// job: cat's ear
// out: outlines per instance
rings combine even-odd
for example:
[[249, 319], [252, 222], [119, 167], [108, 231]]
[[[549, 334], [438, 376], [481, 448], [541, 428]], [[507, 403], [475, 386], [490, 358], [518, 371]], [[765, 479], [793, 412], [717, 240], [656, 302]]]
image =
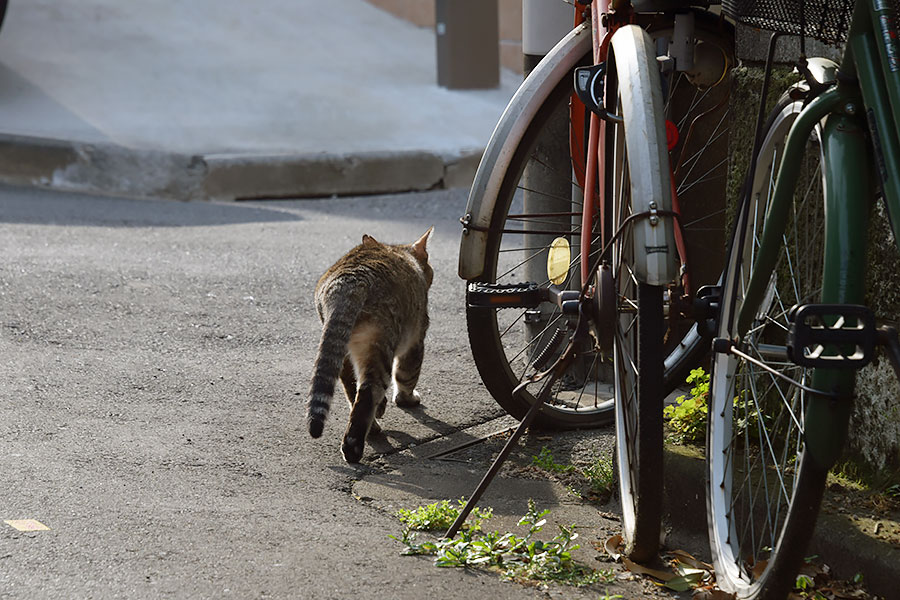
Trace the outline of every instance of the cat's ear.
[[421, 260], [427, 260], [428, 256], [427, 251], [427, 243], [433, 232], [434, 228], [432, 225], [425, 234], [420, 237], [412, 246], [415, 255]]
[[362, 240], [362, 244], [365, 245], [374, 245], [378, 244], [377, 240], [367, 234], [364, 234]]

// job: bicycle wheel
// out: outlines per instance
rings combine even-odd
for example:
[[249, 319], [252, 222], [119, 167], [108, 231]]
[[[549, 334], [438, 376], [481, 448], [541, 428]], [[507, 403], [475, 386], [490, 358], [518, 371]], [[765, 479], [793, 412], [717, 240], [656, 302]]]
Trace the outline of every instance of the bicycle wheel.
[[616, 452], [626, 554], [635, 561], [647, 560], [655, 554], [658, 546], [662, 511], [663, 405], [663, 349], [665, 329], [662, 285], [651, 285], [638, 275], [638, 260], [644, 260], [635, 251], [639, 228], [647, 227], [646, 219], [628, 223], [628, 218], [640, 211], [642, 196], [661, 199], [669, 190], [670, 184], [660, 81], [653, 40], [638, 27], [622, 27], [613, 38], [609, 71], [617, 85], [609, 85], [607, 106], [624, 121], [610, 132], [614, 140], [609, 181], [613, 207], [612, 230], [620, 233], [613, 247], [612, 266], [618, 300], [614, 350], [616, 417]]
[[[569, 140], [572, 71], [559, 75], [553, 92], [526, 127], [521, 139], [502, 151], [512, 157], [502, 173], [491, 217], [483, 273], [470, 281], [506, 284], [528, 281], [546, 288], [550, 283], [546, 271], [548, 248], [557, 237], [566, 238], [572, 249], [571, 267], [560, 287], [578, 289], [579, 281], [582, 188], [584, 161], [570, 159]], [[709, 65], [705, 77], [683, 74], [671, 78], [666, 108], [671, 120], [694, 133], [683, 135], [673, 153], [676, 163], [684, 165], [676, 182], [684, 194], [683, 211], [690, 212], [686, 237], [703, 245], [692, 246], [699, 264], [708, 263], [709, 247], [724, 247], [724, 223], [721, 206], [713, 211], [691, 198], [722, 197], [715, 186], [724, 186], [728, 123], [726, 102], [729, 86], [720, 84], [733, 61], [733, 30], [710, 17], [697, 19], [696, 37]], [[546, 304], [537, 309], [496, 309], [467, 307], [467, 328], [475, 362], [486, 388], [500, 405], [515, 418], [522, 418], [535, 399], [528, 392], [515, 399], [511, 393], [518, 383], [557, 355], [551, 340], [563, 346], [572, 323], [554, 305]], [[613, 367], [611, 359], [588, 349], [584, 360], [562, 379], [538, 416], [535, 426], [547, 428], [589, 427], [609, 423], [613, 418]], [[697, 334], [684, 327], [668, 338], [666, 353], [666, 389], [678, 385], [703, 349]], [[654, 38], [660, 40], [671, 34], [671, 24], [654, 19], [649, 27]], [[698, 276], [697, 285], [716, 282], [719, 268], [705, 281]], [[581, 51], [580, 64], [589, 64], [590, 49]], [[491, 173], [495, 166], [488, 160], [478, 168]], [[599, 251], [599, 227], [590, 233]], [[491, 144], [505, 142], [493, 138]]]
[[[742, 598], [766, 599], [787, 597], [815, 524], [828, 470], [818, 467], [803, 450], [806, 410], [812, 398], [806, 391], [730, 354], [715, 354], [711, 375], [708, 438], [708, 479], [707, 498], [711, 546], [719, 587]], [[819, 302], [822, 279], [824, 238], [824, 186], [820, 162], [823, 158], [818, 129], [809, 137], [800, 180], [809, 184], [796, 190], [779, 257], [762, 302], [747, 333], [740, 338], [736, 323], [753, 265], [785, 138], [803, 104], [784, 96], [772, 114], [758, 156], [751, 191], [737, 219], [723, 295], [719, 336], [739, 341], [742, 351], [795, 381], [809, 385], [812, 370], [793, 364], [786, 355], [787, 315], [793, 305]]]

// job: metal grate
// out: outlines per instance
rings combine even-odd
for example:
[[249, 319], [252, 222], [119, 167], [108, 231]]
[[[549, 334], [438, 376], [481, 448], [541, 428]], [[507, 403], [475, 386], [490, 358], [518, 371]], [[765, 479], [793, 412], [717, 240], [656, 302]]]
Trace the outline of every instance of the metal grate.
[[842, 42], [846, 40], [855, 0], [723, 0], [723, 8], [726, 14], [739, 22], [752, 27], [812, 38], [829, 43]]

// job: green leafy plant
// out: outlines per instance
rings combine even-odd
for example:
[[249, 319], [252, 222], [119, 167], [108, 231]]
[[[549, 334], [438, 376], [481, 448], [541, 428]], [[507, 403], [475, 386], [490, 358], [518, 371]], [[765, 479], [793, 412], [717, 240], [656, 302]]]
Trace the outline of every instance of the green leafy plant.
[[590, 488], [593, 492], [599, 495], [610, 495], [616, 486], [616, 476], [615, 471], [611, 457], [598, 457], [582, 471], [587, 480]]
[[572, 465], [565, 465], [556, 463], [549, 448], [545, 447], [542, 447], [538, 455], [532, 458], [532, 464], [546, 471], [557, 473], [566, 473], [573, 472], [576, 468]]
[[532, 465], [559, 477], [571, 494], [581, 498], [586, 494], [597, 499], [604, 499], [610, 495], [615, 488], [616, 478], [611, 456], [605, 456], [597, 457], [585, 466], [569, 464], [561, 464], [556, 462], [550, 450], [543, 446], [538, 455], [532, 457]]
[[815, 582], [813, 578], [805, 574], [801, 574], [797, 576], [795, 583], [795, 593], [801, 598], [813, 600], [826, 600], [825, 596], [815, 589]]
[[[453, 506], [447, 499], [411, 510], [405, 509], [398, 510], [395, 514], [400, 521], [406, 525], [408, 530], [446, 530], [455, 522], [466, 502], [464, 498], [460, 498], [457, 506]], [[471, 521], [467, 521], [463, 526], [476, 531], [480, 529], [483, 521], [492, 517], [493, 513], [492, 508], [481, 509], [476, 506], [471, 513]]]
[[693, 385], [689, 396], [682, 395], [677, 398], [675, 404], [666, 406], [663, 411], [664, 416], [669, 422], [669, 427], [672, 433], [671, 440], [677, 443], [686, 444], [695, 444], [702, 443], [705, 437], [705, 427], [707, 418], [709, 389], [709, 375], [703, 368], [698, 368], [691, 371], [685, 382]]
[[483, 567], [498, 570], [505, 578], [524, 581], [551, 581], [578, 586], [588, 585], [608, 576], [574, 562], [570, 553], [579, 547], [574, 541], [578, 536], [574, 526], [560, 526], [560, 533], [547, 542], [535, 538], [546, 523], [545, 517], [550, 510], [538, 511], [533, 501], [529, 500], [528, 513], [519, 520], [518, 525], [528, 527], [527, 533], [521, 537], [513, 533], [486, 532], [479, 535], [472, 529], [461, 531], [457, 538], [416, 543], [416, 534], [407, 526], [400, 537], [392, 536], [406, 546], [402, 555], [434, 555], [436, 566], [447, 568]]

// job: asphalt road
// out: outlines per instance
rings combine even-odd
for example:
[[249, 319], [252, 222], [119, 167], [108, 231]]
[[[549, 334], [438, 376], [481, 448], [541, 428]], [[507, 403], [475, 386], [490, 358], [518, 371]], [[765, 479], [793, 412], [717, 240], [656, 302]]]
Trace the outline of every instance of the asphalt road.
[[[465, 206], [465, 192], [449, 191], [389, 197], [217, 204], [106, 198], [0, 187], [0, 497], [0, 521], [33, 518], [51, 529], [24, 533], [0, 522], [0, 598], [359, 598], [489, 598], [597, 597], [597, 591], [544, 591], [502, 581], [492, 573], [434, 568], [427, 558], [399, 558], [399, 544], [387, 537], [401, 530], [391, 511], [403, 505], [468, 495], [485, 465], [423, 460], [425, 450], [443, 442], [473, 438], [511, 423], [482, 387], [470, 357], [464, 328], [463, 287], [455, 275], [460, 216]], [[409, 242], [435, 224], [430, 253], [436, 275], [431, 294], [431, 320], [421, 385], [423, 408], [406, 412], [391, 405], [383, 421], [385, 433], [357, 467], [343, 463], [338, 446], [349, 408], [339, 393], [323, 437], [312, 441], [304, 430], [305, 399], [320, 329], [311, 297], [317, 276], [366, 233], [386, 242]], [[508, 515], [524, 515], [525, 494], [564, 505], [561, 519], [576, 513], [598, 538], [604, 525], [616, 530], [615, 518], [595, 526], [598, 511], [570, 502], [546, 481], [522, 480], [491, 492], [507, 494]], [[609, 431], [581, 437], [592, 451], [609, 446]], [[637, 598], [646, 586], [630, 581]]]

